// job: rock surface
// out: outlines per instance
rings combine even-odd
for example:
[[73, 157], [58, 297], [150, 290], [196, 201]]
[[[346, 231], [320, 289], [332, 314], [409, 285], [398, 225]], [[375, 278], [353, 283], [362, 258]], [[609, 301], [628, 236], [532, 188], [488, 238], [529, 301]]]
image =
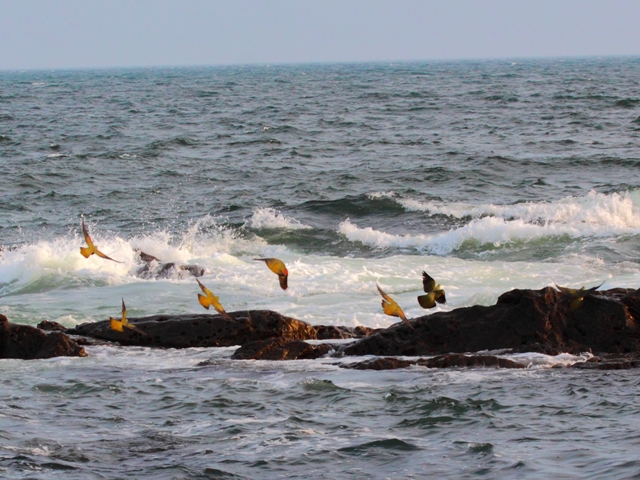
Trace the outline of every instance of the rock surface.
[[62, 332], [54, 332], [48, 334], [37, 328], [26, 325], [19, 325], [10, 323], [5, 315], [0, 315], [0, 358], [32, 359], [42, 359], [63, 356], [83, 357], [87, 355], [84, 349]]
[[640, 368], [640, 353], [635, 353], [631, 354], [607, 354], [593, 357], [586, 361], [573, 364], [570, 368], [574, 368], [590, 370], [616, 370], [623, 369]]
[[143, 264], [136, 271], [136, 275], [145, 279], [153, 279], [174, 278], [172, 277], [183, 278], [190, 276], [199, 277], [203, 276], [205, 272], [204, 268], [197, 265], [182, 264], [178, 264], [174, 262], [164, 262], [153, 256], [142, 251], [138, 250], [137, 254], [139, 261]]
[[407, 360], [386, 357], [373, 359], [351, 364], [343, 365], [343, 368], [347, 368], [363, 370], [367, 369], [378, 370], [383, 370], [405, 368], [415, 365], [423, 366], [429, 368], [475, 367], [486, 367], [488, 366], [502, 368], [525, 368], [525, 365], [506, 359], [495, 356], [487, 355], [473, 355], [452, 354], [448, 355], [442, 355], [427, 359]]
[[360, 326], [354, 327], [317, 325], [319, 326], [314, 326], [316, 333], [316, 340], [341, 339], [362, 338], [382, 330], [383, 329], [376, 329]]
[[312, 345], [302, 340], [293, 340], [282, 338], [274, 338], [250, 343], [244, 345], [234, 352], [232, 358], [240, 360], [286, 360], [309, 359], [315, 359], [324, 356], [334, 348], [329, 344]]
[[44, 320], [37, 325], [37, 329], [38, 328], [45, 331], [58, 331], [63, 332], [67, 330], [67, 328], [57, 322], [46, 320]]
[[564, 352], [575, 354], [590, 351], [594, 353], [619, 353], [640, 352], [640, 291], [631, 289], [616, 289], [597, 292], [584, 298], [582, 307], [573, 311], [568, 307], [571, 299], [550, 287], [539, 290], [513, 290], [500, 296], [496, 305], [466, 307], [412, 319], [415, 331], [400, 322], [344, 348], [345, 355], [376, 355], [380, 356], [399, 355], [413, 356], [506, 349], [516, 352], [540, 352], [554, 355]]
[[83, 324], [73, 329], [67, 330], [67, 334], [82, 335], [117, 342], [123, 345], [136, 345], [175, 348], [204, 347], [220, 347], [246, 344], [252, 342], [274, 338], [293, 340], [315, 339], [316, 333], [315, 328], [304, 322], [266, 310], [228, 312], [234, 321], [227, 320], [219, 315], [203, 314], [179, 315], [159, 315], [129, 319], [129, 323], [135, 326], [136, 330], [125, 328], [123, 332], [112, 330], [108, 320]]

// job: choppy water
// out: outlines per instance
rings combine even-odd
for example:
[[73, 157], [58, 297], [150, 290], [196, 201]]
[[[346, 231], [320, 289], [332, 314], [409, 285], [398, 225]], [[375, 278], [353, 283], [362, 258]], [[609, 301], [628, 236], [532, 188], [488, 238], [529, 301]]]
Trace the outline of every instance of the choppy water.
[[[34, 325], [46, 318], [69, 326], [118, 314], [122, 296], [132, 316], [200, 311], [193, 279], [144, 280], [136, 277], [135, 247], [163, 259], [205, 266], [204, 281], [229, 309], [268, 308], [317, 324], [388, 326], [394, 321], [380, 312], [376, 280], [414, 317], [423, 313], [415, 300], [424, 268], [447, 288], [447, 309], [479, 303], [491, 304], [509, 288], [538, 288], [552, 284], [636, 287], [640, 282], [640, 59], [607, 59], [352, 65], [319, 65], [0, 73], [0, 247], [0, 311], [13, 321]], [[232, 362], [231, 349], [183, 351], [89, 347], [90, 358], [24, 362], [1, 360], [0, 471], [9, 478], [444, 478], [629, 478], [639, 475], [637, 372], [587, 372], [548, 368], [587, 358], [531, 356], [528, 371], [477, 370], [364, 372], [340, 369], [335, 360], [288, 362]], [[80, 215], [85, 217], [97, 246], [123, 264], [80, 257]], [[274, 276], [254, 256], [282, 257], [290, 270], [290, 289], [282, 293]], [[213, 367], [197, 363], [214, 357]]]

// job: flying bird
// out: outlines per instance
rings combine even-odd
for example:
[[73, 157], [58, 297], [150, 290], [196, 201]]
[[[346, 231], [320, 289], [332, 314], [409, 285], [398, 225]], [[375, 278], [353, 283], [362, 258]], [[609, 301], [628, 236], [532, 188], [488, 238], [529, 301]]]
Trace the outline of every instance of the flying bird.
[[83, 218], [82, 220], [82, 226], [84, 238], [88, 246], [86, 247], [80, 247], [80, 252], [85, 258], [89, 258], [91, 255], [95, 254], [102, 258], [107, 259], [113, 261], [117, 263], [123, 263], [113, 259], [99, 251], [97, 247], [93, 243], [87, 229]]
[[605, 283], [603, 281], [600, 285], [587, 289], [583, 286], [579, 289], [573, 289], [565, 287], [558, 286], [557, 284], [554, 284], [559, 291], [567, 298], [571, 299], [569, 305], [570, 310], [575, 310], [579, 309], [582, 305], [583, 301], [585, 297], [592, 294]]
[[216, 296], [196, 278], [198, 284], [205, 295], [198, 294], [198, 299], [200, 303], [204, 308], [208, 310], [212, 305], [217, 312], [227, 320], [234, 321], [232, 317], [228, 314], [222, 306], [219, 301], [219, 297]]
[[127, 313], [125, 304], [122, 298], [122, 316], [120, 320], [115, 319], [110, 316], [110, 325], [111, 329], [119, 332], [123, 332], [125, 327], [135, 331], [143, 335], [147, 334], [133, 325], [129, 324], [127, 317]]
[[435, 307], [437, 303], [443, 304], [446, 303], [445, 291], [440, 284], [436, 284], [435, 280], [424, 271], [422, 272], [423, 278], [423, 288], [426, 294], [417, 297], [419, 305], [426, 309]]
[[385, 314], [391, 316], [398, 317], [407, 325], [412, 329], [415, 330], [412, 324], [409, 322], [400, 306], [399, 306], [395, 300], [394, 300], [382, 290], [378, 284], [376, 284], [378, 290], [382, 297], [381, 305]]
[[264, 261], [270, 270], [274, 273], [278, 275], [280, 286], [283, 290], [286, 290], [288, 286], [288, 271], [285, 265], [281, 260], [274, 258], [254, 258], [254, 260], [259, 261]]

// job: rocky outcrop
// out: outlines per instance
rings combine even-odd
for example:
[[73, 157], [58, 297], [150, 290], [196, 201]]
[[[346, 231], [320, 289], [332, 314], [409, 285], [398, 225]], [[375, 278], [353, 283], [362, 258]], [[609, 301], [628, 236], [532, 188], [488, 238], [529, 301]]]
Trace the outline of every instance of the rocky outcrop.
[[376, 370], [383, 370], [405, 368], [415, 365], [432, 368], [473, 367], [521, 368], [525, 368], [525, 365], [510, 360], [495, 356], [489, 355], [473, 355], [451, 354], [449, 355], [442, 355], [426, 359], [408, 360], [386, 357], [367, 360], [353, 364], [343, 365], [343, 368], [347, 368], [363, 370], [369, 369]]
[[19, 325], [10, 323], [5, 315], [0, 315], [0, 358], [32, 359], [43, 359], [61, 356], [78, 357], [83, 357], [87, 355], [84, 349], [62, 332], [54, 332], [48, 334], [37, 328], [26, 325]]
[[264, 340], [243, 345], [233, 354], [232, 358], [240, 360], [284, 360], [315, 359], [324, 356], [334, 348], [329, 344], [312, 345], [302, 340], [293, 340], [282, 338]]
[[[254, 359], [277, 360], [318, 358], [334, 350], [343, 355], [410, 356], [428, 356], [433, 358], [416, 360], [382, 359], [369, 360], [354, 368], [403, 368], [410, 365], [422, 365], [431, 368], [481, 366], [493, 366], [503, 368], [522, 368], [516, 363], [493, 355], [461, 355], [465, 353], [500, 350], [506, 353], [539, 352], [548, 354], [592, 352], [596, 357], [574, 368], [632, 368], [640, 365], [640, 290], [615, 289], [587, 294], [581, 302], [579, 308], [575, 308], [575, 296], [548, 287], [540, 290], [514, 290], [503, 294], [494, 306], [473, 306], [411, 319], [414, 330], [401, 322], [381, 331], [363, 327], [315, 326], [269, 311], [253, 311], [231, 312], [232, 322], [218, 315], [162, 315], [129, 319], [134, 328], [118, 332], [111, 329], [108, 321], [80, 325], [66, 333], [119, 342], [124, 345], [143, 345], [172, 348], [242, 346], [234, 355], [234, 359]], [[358, 339], [345, 346], [311, 345], [303, 340], [328, 339]]]
[[585, 297], [580, 308], [573, 310], [569, 306], [572, 299], [550, 287], [539, 290], [515, 290], [502, 294], [494, 306], [475, 306], [437, 313], [410, 320], [415, 330], [401, 323], [367, 337], [344, 348], [345, 355], [376, 355], [380, 356], [399, 355], [413, 356], [509, 349], [513, 352], [540, 352], [549, 354], [590, 352], [597, 353], [617, 353], [640, 352], [640, 290], [616, 289], [598, 292]]
[[37, 325], [37, 329], [38, 328], [45, 331], [57, 331], [64, 332], [68, 329], [67, 328], [57, 322], [54, 321], [44, 320]]
[[82, 335], [117, 342], [123, 345], [136, 345], [175, 348], [204, 347], [218, 347], [240, 345], [262, 340], [277, 338], [296, 340], [315, 339], [316, 333], [315, 328], [304, 322], [266, 310], [248, 311], [228, 312], [234, 321], [230, 321], [218, 315], [204, 314], [178, 315], [159, 315], [137, 318], [130, 318], [129, 322], [135, 329], [125, 328], [123, 332], [111, 330], [109, 320], [82, 324], [73, 329], [67, 330], [67, 334]]

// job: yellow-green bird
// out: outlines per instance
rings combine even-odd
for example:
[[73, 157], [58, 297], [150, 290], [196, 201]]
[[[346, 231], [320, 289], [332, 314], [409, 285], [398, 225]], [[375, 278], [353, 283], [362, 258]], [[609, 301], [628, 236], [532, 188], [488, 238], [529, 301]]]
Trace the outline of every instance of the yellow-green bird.
[[283, 290], [286, 290], [288, 287], [288, 271], [285, 265], [281, 260], [274, 258], [254, 258], [254, 260], [259, 261], [264, 261], [270, 270], [274, 273], [278, 275], [280, 285]]
[[391, 316], [398, 317], [407, 325], [412, 329], [415, 330], [413, 326], [409, 321], [401, 308], [395, 300], [394, 300], [382, 290], [378, 284], [376, 284], [378, 290], [382, 297], [381, 305], [385, 314]]
[[418, 302], [423, 308], [428, 309], [435, 307], [437, 303], [443, 304], [446, 303], [445, 291], [440, 284], [436, 284], [435, 280], [423, 270], [422, 274], [423, 278], [423, 288], [426, 294], [417, 297]]
[[82, 221], [82, 225], [83, 235], [88, 247], [80, 247], [80, 253], [86, 258], [94, 254], [102, 258], [113, 261], [117, 263], [122, 263], [106, 255], [98, 250], [97, 246], [94, 245], [90, 237], [87, 229], [83, 218]]
[[208, 310], [212, 305], [216, 311], [227, 320], [234, 321], [232, 317], [228, 314], [222, 306], [219, 301], [219, 297], [216, 296], [196, 278], [198, 284], [205, 295], [198, 294], [198, 298], [199, 302], [204, 308]]
[[575, 310], [579, 309], [582, 305], [584, 298], [589, 295], [593, 293], [605, 283], [603, 281], [600, 285], [587, 289], [583, 286], [579, 289], [573, 289], [559, 286], [555, 284], [556, 288], [567, 298], [570, 298], [569, 306], [570, 310]]
[[115, 319], [110, 316], [110, 325], [111, 329], [119, 332], [123, 332], [125, 327], [135, 331], [143, 335], [147, 334], [133, 325], [129, 324], [127, 317], [127, 313], [125, 304], [122, 298], [122, 316], [120, 320]]

